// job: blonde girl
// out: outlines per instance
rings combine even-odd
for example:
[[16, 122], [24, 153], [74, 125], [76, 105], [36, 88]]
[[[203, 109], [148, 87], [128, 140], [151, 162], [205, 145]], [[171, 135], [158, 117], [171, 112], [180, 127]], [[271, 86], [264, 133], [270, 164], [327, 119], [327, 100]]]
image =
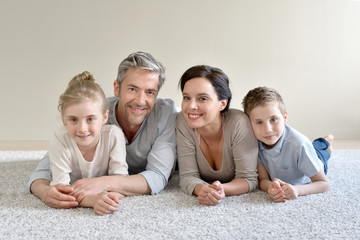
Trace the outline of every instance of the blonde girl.
[[[111, 125], [105, 125], [108, 119], [109, 113], [105, 95], [102, 89], [95, 81], [91, 73], [86, 71], [77, 75], [70, 81], [66, 90], [60, 97], [58, 108], [61, 114], [63, 125], [55, 133], [49, 144], [49, 149], [50, 163], [52, 174], [52, 181], [49, 185], [55, 185], [59, 184], [70, 185], [82, 178], [92, 178], [107, 175], [128, 175], [128, 166], [126, 162], [126, 155], [125, 142], [123, 133], [117, 126]], [[94, 195], [87, 195], [79, 204], [79, 206], [88, 207], [93, 207], [97, 214], [102, 215], [113, 212], [118, 210], [118, 204], [123, 195], [113, 192], [103, 192], [105, 193]]]

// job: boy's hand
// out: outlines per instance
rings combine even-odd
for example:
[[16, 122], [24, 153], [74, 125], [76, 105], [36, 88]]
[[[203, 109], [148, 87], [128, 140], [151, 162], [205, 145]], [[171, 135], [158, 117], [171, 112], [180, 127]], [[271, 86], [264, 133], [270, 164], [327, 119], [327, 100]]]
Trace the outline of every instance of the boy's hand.
[[268, 190], [267, 192], [274, 202], [285, 202], [285, 195], [284, 191], [281, 186], [281, 183], [282, 181], [278, 179], [274, 179], [274, 181], [269, 185]]
[[299, 193], [298, 192], [297, 188], [294, 186], [290, 184], [284, 183], [281, 188], [283, 189], [285, 197], [285, 199], [295, 199], [297, 198]]

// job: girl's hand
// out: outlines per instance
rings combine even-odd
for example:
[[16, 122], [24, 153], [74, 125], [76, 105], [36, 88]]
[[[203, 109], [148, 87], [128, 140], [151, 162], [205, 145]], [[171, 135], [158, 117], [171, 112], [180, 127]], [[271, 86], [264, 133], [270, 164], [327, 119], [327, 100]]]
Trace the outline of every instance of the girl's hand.
[[118, 203], [119, 205], [119, 200], [124, 196], [119, 193], [111, 192], [105, 192], [98, 195], [97, 194], [97, 199], [96, 199], [93, 207], [96, 214], [101, 215], [103, 215], [111, 213], [119, 210]]

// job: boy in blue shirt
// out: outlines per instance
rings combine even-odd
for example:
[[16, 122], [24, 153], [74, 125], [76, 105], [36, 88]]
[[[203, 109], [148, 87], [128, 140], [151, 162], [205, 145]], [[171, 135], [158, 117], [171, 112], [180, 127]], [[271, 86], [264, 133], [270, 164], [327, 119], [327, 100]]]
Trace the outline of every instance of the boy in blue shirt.
[[305, 136], [294, 129], [287, 125], [287, 114], [284, 103], [280, 95], [276, 90], [266, 87], [259, 87], [249, 91], [244, 98], [242, 103], [245, 112], [248, 116], [254, 133], [259, 142], [258, 172], [260, 189], [268, 193], [271, 198], [276, 202], [284, 202], [288, 200], [297, 198], [298, 196], [324, 192], [329, 189], [329, 183], [326, 177], [327, 169], [327, 163], [332, 152], [333, 135], [329, 135], [324, 138], [318, 138], [313, 143]]

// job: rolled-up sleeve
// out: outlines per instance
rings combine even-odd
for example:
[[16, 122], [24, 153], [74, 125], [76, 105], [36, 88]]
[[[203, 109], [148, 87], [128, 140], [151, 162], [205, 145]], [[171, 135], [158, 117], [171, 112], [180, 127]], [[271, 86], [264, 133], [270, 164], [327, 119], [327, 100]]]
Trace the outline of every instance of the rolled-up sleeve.
[[199, 168], [197, 162], [196, 149], [195, 144], [196, 146], [195, 140], [192, 135], [189, 131], [192, 131], [188, 126], [186, 121], [180, 112], [177, 119], [176, 129], [177, 147], [178, 160], [180, 177], [180, 186], [182, 190], [190, 195], [192, 195], [195, 188], [197, 184], [203, 184], [207, 185], [208, 183], [201, 179]]
[[176, 160], [176, 136], [175, 127], [177, 111], [173, 103], [170, 108], [162, 109], [161, 119], [158, 119], [158, 135], [155, 140], [147, 157], [147, 161], [146, 170], [140, 173], [140, 174], [144, 176], [151, 190], [151, 194], [157, 194], [161, 192], [166, 186], [169, 178], [171, 174], [174, 169]]
[[35, 180], [42, 179], [48, 180], [50, 183], [52, 179], [52, 175], [50, 169], [50, 160], [49, 155], [47, 152], [46, 155], [41, 159], [36, 168], [35, 171], [32, 172], [26, 184], [26, 187], [29, 193], [31, 193], [31, 188], [30, 190], [31, 185]]
[[233, 132], [233, 142], [232, 149], [234, 157], [235, 167], [235, 178], [243, 178], [249, 185], [249, 192], [253, 191], [257, 187], [258, 181], [257, 169], [258, 149], [258, 142], [254, 135], [249, 121], [247, 117], [243, 117], [237, 124]]

